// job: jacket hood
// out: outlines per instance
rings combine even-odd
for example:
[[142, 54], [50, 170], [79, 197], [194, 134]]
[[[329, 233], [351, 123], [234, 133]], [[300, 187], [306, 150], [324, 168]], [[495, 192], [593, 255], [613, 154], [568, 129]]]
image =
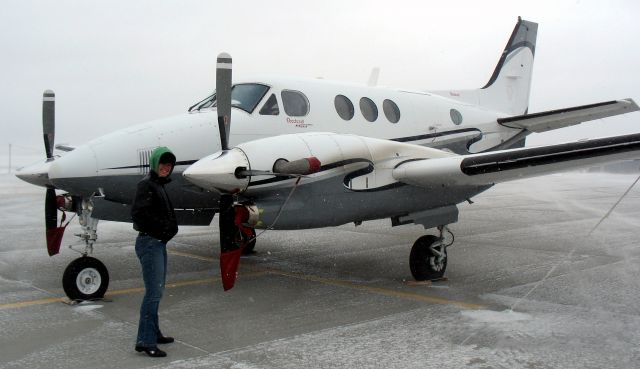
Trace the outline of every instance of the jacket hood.
[[169, 175], [171, 175], [176, 162], [176, 158], [169, 148], [162, 146], [153, 150], [149, 161], [150, 165], [150, 170], [157, 174], [158, 172], [159, 164], [162, 158], [162, 162], [172, 162], [172, 169]]

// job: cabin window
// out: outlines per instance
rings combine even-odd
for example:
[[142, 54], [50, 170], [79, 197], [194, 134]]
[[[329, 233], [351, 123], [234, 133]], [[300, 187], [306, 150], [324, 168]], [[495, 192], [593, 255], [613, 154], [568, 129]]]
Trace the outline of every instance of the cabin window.
[[378, 115], [378, 110], [376, 104], [370, 99], [366, 97], [361, 98], [359, 103], [361, 112], [367, 121], [373, 122], [377, 119]]
[[397, 105], [392, 100], [386, 99], [383, 102], [383, 111], [387, 119], [392, 123], [396, 123], [399, 121], [400, 117], [400, 111]]
[[308, 114], [310, 108], [308, 99], [304, 94], [298, 91], [290, 90], [283, 90], [281, 93], [282, 100], [285, 113], [289, 116], [304, 116]]
[[337, 95], [334, 100], [335, 109], [340, 117], [345, 120], [351, 120], [354, 116], [354, 106], [350, 99], [343, 95]]
[[260, 115], [279, 115], [279, 109], [276, 96], [275, 94], [271, 94], [271, 95], [266, 102], [259, 112]]
[[452, 121], [455, 125], [459, 125], [462, 123], [463, 119], [462, 115], [458, 110], [454, 109], [450, 109], [450, 116]]
[[[232, 106], [243, 110], [251, 114], [270, 88], [269, 87], [261, 84], [247, 83], [249, 84], [237, 84], [232, 87], [231, 94], [231, 100]], [[214, 94], [199, 102], [190, 108], [189, 112], [194, 110], [199, 110], [216, 106], [216, 95]]]

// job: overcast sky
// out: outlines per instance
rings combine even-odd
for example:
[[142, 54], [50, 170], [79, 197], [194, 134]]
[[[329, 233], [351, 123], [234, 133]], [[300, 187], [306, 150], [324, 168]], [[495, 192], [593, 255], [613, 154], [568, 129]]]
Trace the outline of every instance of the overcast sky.
[[[0, 15], [0, 127], [0, 155], [5, 153], [10, 142], [18, 150], [42, 150], [41, 99], [45, 88], [56, 92], [56, 143], [78, 144], [113, 130], [149, 120], [180, 113], [215, 87], [215, 56], [225, 50], [234, 57], [234, 75], [273, 74], [366, 82], [372, 67], [381, 67], [379, 85], [417, 89], [457, 89], [482, 87], [488, 80], [518, 17], [540, 23], [529, 112], [533, 112], [629, 97], [640, 101], [640, 54], [636, 39], [640, 33], [640, 1], [599, 1], [425, 1], [331, 0], [315, 1], [129, 1], [59, 1], [3, 0]], [[621, 118], [613, 118], [542, 135], [531, 135], [528, 141], [539, 144], [640, 131], [640, 112]]]

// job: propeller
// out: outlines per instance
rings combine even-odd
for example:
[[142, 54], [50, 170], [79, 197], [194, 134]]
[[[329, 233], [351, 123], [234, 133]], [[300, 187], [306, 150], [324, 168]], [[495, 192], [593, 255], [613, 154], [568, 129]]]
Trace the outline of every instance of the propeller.
[[[57, 223], [58, 219], [57, 215], [58, 209], [55, 187], [47, 185], [45, 197], [45, 222], [48, 256], [53, 256], [59, 252], [61, 242], [64, 228], [58, 227]], [[44, 143], [47, 161], [54, 161], [53, 151], [55, 140], [55, 93], [51, 90], [46, 90], [43, 94], [42, 117]]]
[[[219, 209], [220, 249], [221, 247], [220, 266], [224, 291], [231, 289], [235, 282], [241, 251], [241, 247], [236, 241], [235, 236], [237, 232], [237, 228], [234, 223], [235, 214], [233, 206], [234, 200], [231, 194], [225, 193], [220, 195]], [[218, 123], [220, 138], [221, 149], [225, 151], [229, 150], [229, 139], [231, 120], [231, 100], [232, 78], [232, 59], [229, 54], [224, 52], [219, 54], [217, 58], [216, 75], [216, 100]]]
[[[232, 167], [236, 167], [236, 172], [232, 174], [214, 175], [216, 181], [229, 179], [232, 184], [244, 176], [244, 178], [256, 175], [301, 176], [315, 172], [320, 169], [320, 161], [314, 157], [301, 159], [289, 162], [283, 159], [279, 160], [271, 171], [254, 171], [238, 166], [239, 157], [246, 157], [237, 153], [233, 155], [234, 150], [229, 148], [229, 140], [231, 125], [232, 93], [232, 57], [226, 53], [220, 53], [217, 58], [216, 75], [216, 97], [217, 115], [222, 153], [218, 157], [218, 170], [228, 171], [228, 167], [221, 162], [227, 162]], [[220, 255], [220, 267], [224, 291], [232, 288], [235, 282], [241, 253], [244, 247], [253, 239], [241, 230], [242, 219], [240, 213], [235, 210], [233, 193], [241, 191], [240, 187], [233, 185], [234, 190], [225, 191], [221, 193], [219, 203]], [[195, 168], [199, 166], [197, 162], [182, 174], [194, 183], [198, 183], [199, 169]], [[207, 169], [210, 162], [201, 165], [205, 167], [205, 184], [211, 177], [211, 172]], [[244, 163], [244, 159], [239, 161]]]

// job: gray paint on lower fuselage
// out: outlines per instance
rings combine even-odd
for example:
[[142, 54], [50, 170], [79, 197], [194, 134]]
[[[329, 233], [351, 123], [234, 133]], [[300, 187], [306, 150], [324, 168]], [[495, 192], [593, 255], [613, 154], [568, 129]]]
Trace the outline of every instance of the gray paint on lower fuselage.
[[[110, 221], [132, 223], [131, 212], [131, 205], [110, 201], [101, 197], [93, 198], [94, 208], [91, 216], [97, 219]], [[198, 208], [196, 209], [175, 209], [178, 225], [189, 225], [206, 226], [210, 224], [216, 212], [216, 209], [210, 208]]]
[[[290, 198], [273, 229], [302, 229], [335, 226], [351, 222], [388, 218], [460, 203], [488, 189], [491, 185], [475, 186], [435, 187], [427, 190], [423, 188], [407, 185], [371, 192], [355, 192], [345, 188], [342, 182], [342, 175], [319, 182], [315, 182], [311, 185], [300, 184]], [[263, 223], [261, 227], [270, 227], [291, 190], [285, 189], [260, 193], [259, 200], [255, 202], [261, 210], [260, 218]]]
[[[337, 176], [309, 184], [301, 183], [296, 189], [273, 229], [295, 229], [316, 228], [339, 225], [351, 222], [386, 218], [439, 207], [461, 203], [492, 186], [467, 186], [423, 188], [408, 185], [372, 192], [353, 192], [343, 185], [343, 176]], [[56, 185], [85, 193], [97, 192], [98, 185], [103, 189], [106, 201], [128, 205], [132, 202], [137, 182], [141, 179], [142, 175], [127, 175], [114, 177], [95, 177], [58, 179]], [[166, 187], [175, 209], [199, 209], [204, 208], [215, 209], [218, 205], [218, 194], [214, 192], [206, 192], [186, 182], [182, 176], [175, 175], [175, 179]], [[255, 200], [258, 207], [264, 210], [260, 216], [265, 226], [270, 226], [291, 190], [289, 187], [262, 191], [253, 195], [241, 196], [239, 200]], [[103, 219], [125, 221], [129, 216], [129, 206], [122, 206], [118, 215], [118, 207], [110, 207], [111, 210], [103, 212]], [[189, 224], [189, 218], [185, 218], [184, 225], [203, 225], [202, 217], [197, 217]], [[99, 219], [100, 213], [97, 209], [96, 214]]]
[[[74, 194], [79, 194], [86, 197], [100, 193], [100, 188], [108, 201], [124, 204], [131, 204], [135, 195], [137, 184], [144, 176], [140, 174], [132, 174], [128, 175], [105, 176], [74, 178], [55, 179], [54, 183], [57, 187]], [[218, 196], [215, 194], [202, 189], [185, 180], [179, 172], [174, 172], [172, 176], [172, 181], [165, 186], [168, 193], [175, 208], [183, 209], [204, 208], [208, 208], [217, 207]]]

